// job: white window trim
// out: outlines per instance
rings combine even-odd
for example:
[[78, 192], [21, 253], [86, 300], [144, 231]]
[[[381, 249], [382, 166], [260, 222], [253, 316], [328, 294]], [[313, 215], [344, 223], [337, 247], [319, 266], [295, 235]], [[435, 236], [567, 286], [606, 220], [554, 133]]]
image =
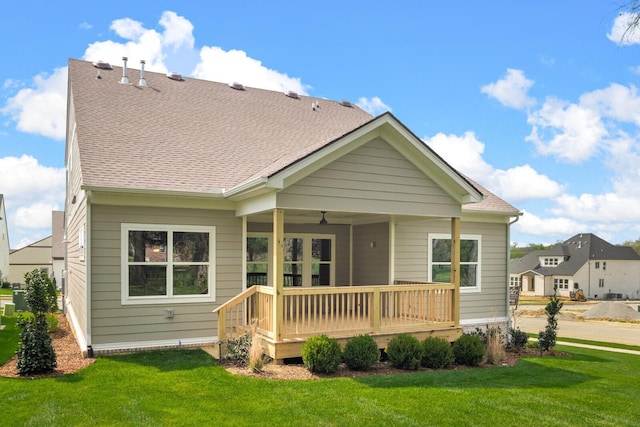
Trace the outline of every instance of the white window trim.
[[[466, 287], [460, 286], [461, 293], [479, 293], [482, 289], [481, 285], [482, 279], [482, 239], [481, 235], [462, 234], [459, 240], [477, 240], [478, 246], [477, 278], [477, 282], [476, 286], [470, 287]], [[428, 256], [427, 275], [428, 275], [427, 282], [432, 282], [432, 255], [433, 239], [446, 239], [451, 240], [451, 234], [447, 233], [428, 233]], [[461, 265], [470, 264], [477, 264], [475, 263], [461, 263]]]
[[[121, 304], [126, 305], [176, 303], [198, 303], [215, 302], [216, 287], [215, 280], [216, 261], [215, 257], [216, 251], [215, 244], [216, 240], [215, 236], [216, 226], [210, 226], [174, 225], [121, 223]], [[172, 286], [173, 276], [167, 273], [167, 295], [163, 296], [129, 296], [128, 249], [128, 235], [129, 231], [166, 231], [167, 233], [180, 232], [209, 232], [209, 262], [208, 275], [209, 293], [202, 295], [172, 295], [173, 290]], [[172, 259], [167, 261], [172, 264]]]
[[[315, 239], [327, 239], [331, 240], [331, 261], [328, 263], [331, 265], [330, 276], [331, 287], [335, 286], [336, 262], [336, 238], [335, 234], [301, 233], [284, 233], [284, 238], [299, 238], [306, 242]], [[310, 281], [312, 274], [311, 270], [313, 263], [311, 259], [312, 255], [311, 244], [304, 243], [303, 248], [303, 260], [302, 262], [303, 270], [302, 274], [303, 280], [302, 288], [312, 288]], [[257, 237], [267, 237], [269, 250], [267, 269], [268, 267], [267, 282], [268, 286], [272, 286], [272, 277], [271, 273], [273, 265], [272, 243], [271, 245], [272, 234], [261, 232], [248, 232], [246, 238]], [[247, 263], [245, 253], [244, 260], [246, 266]], [[318, 286], [321, 287], [328, 287], [326, 286]]]

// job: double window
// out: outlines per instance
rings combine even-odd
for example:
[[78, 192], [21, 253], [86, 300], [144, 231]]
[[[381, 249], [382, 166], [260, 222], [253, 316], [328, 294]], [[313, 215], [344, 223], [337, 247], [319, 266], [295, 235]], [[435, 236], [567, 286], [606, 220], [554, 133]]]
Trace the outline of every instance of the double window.
[[[478, 235], [462, 235], [460, 239], [460, 285], [462, 291], [480, 291], [481, 287], [481, 237]], [[428, 281], [436, 283], [451, 283], [452, 279], [451, 274], [451, 236], [448, 234], [430, 234], [429, 239], [428, 268]]]
[[214, 292], [213, 283], [215, 227], [175, 226], [167, 226], [132, 224], [122, 224], [121, 232], [122, 252], [122, 303], [126, 304], [175, 302], [198, 302], [214, 300]]
[[[334, 265], [335, 253], [335, 237], [331, 235], [293, 234], [285, 234], [283, 244], [284, 248], [283, 271], [284, 287], [332, 286], [335, 281], [335, 269]], [[247, 286], [260, 285], [272, 285], [269, 273], [271, 266], [271, 235], [264, 233], [251, 233], [247, 239], [247, 252], [246, 256], [247, 272]]]
[[569, 288], [569, 280], [567, 279], [558, 278], [554, 278], [554, 288], [561, 290], [568, 290]]

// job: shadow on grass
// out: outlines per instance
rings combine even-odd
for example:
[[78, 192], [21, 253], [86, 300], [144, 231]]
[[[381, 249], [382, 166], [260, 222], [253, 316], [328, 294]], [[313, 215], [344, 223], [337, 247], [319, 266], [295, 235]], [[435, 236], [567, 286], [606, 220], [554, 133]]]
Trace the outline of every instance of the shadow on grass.
[[415, 387], [425, 388], [468, 389], [477, 388], [484, 389], [488, 388], [503, 389], [548, 388], [556, 388], [569, 387], [597, 379], [597, 377], [583, 373], [537, 363], [533, 360], [520, 360], [516, 366], [499, 368], [449, 370], [417, 372], [409, 375], [379, 376], [360, 377], [356, 380], [366, 386], [377, 388]]
[[170, 350], [166, 350], [146, 351], [128, 354], [107, 356], [101, 356], [119, 363], [129, 363], [156, 369], [163, 372], [169, 371], [192, 370], [201, 367], [209, 367], [218, 364], [212, 356], [200, 349], [174, 349]]

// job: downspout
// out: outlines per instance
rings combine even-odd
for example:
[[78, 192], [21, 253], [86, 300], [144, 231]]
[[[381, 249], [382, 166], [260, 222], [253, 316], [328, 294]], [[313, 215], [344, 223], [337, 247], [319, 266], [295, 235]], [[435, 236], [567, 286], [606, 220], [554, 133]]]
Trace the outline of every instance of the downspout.
[[[507, 288], [506, 297], [507, 317], [509, 326], [511, 326], [513, 321], [511, 314], [510, 307], [510, 274], [509, 270], [510, 256], [510, 230], [512, 225], [519, 221], [520, 216], [516, 216], [514, 220], [508, 223], [507, 232], [507, 248], [509, 248], [507, 252], [506, 275], [506, 280]], [[520, 276], [520, 286], [522, 286], [522, 276]]]
[[85, 271], [86, 297], [86, 308], [87, 310], [86, 317], [87, 339], [86, 337], [87, 353], [87, 357], [93, 357], [92, 340], [92, 304], [91, 267], [91, 204], [92, 192], [87, 190], [86, 199], [85, 232]]
[[243, 252], [242, 259], [242, 291], [244, 292], [247, 288], [247, 246], [247, 217], [245, 214], [242, 218], [242, 248]]

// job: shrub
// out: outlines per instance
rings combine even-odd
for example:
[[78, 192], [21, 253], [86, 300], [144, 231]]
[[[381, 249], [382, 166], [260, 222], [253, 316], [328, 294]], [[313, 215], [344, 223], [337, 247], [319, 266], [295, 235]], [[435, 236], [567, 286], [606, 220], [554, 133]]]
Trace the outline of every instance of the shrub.
[[366, 335], [358, 335], [352, 338], [346, 343], [343, 354], [344, 361], [348, 368], [352, 370], [365, 371], [369, 370], [380, 358], [380, 355], [377, 343], [370, 335], [364, 334]]
[[547, 324], [544, 330], [539, 332], [538, 343], [541, 352], [549, 350], [556, 346], [557, 329], [557, 316], [564, 304], [559, 299], [557, 295], [557, 286], [554, 286], [554, 293], [550, 298], [550, 302], [545, 306], [545, 311], [547, 315]]
[[386, 351], [387, 353], [388, 359], [393, 366], [400, 369], [411, 370], [417, 369], [420, 365], [422, 357], [422, 348], [418, 339], [411, 335], [407, 334], [400, 334], [390, 340]]
[[319, 335], [308, 339], [302, 347], [302, 360], [307, 369], [312, 372], [327, 373], [331, 373], [337, 371], [341, 362], [342, 354], [339, 343], [336, 339], [327, 337], [326, 335]]
[[440, 369], [448, 367], [453, 363], [455, 359], [451, 345], [446, 339], [439, 337], [427, 337], [422, 343], [422, 352], [421, 365], [428, 368], [436, 369]]
[[47, 323], [49, 332], [52, 333], [56, 332], [58, 329], [59, 321], [57, 315], [54, 313], [49, 313], [46, 318], [47, 318]]
[[515, 329], [511, 329], [509, 335], [508, 345], [508, 349], [519, 352], [524, 349], [527, 345], [528, 341], [528, 335], [524, 332], [517, 328]]
[[20, 375], [27, 375], [52, 372], [57, 365], [55, 352], [52, 345], [47, 318], [47, 314], [51, 307], [47, 298], [48, 276], [46, 272], [37, 269], [25, 274], [25, 279], [27, 286], [25, 293], [25, 300], [34, 318], [22, 318], [17, 322], [22, 329], [20, 336], [19, 346], [16, 352], [18, 357], [17, 370]]
[[254, 331], [251, 342], [249, 353], [249, 357], [248, 366], [250, 371], [255, 372], [260, 372], [264, 365], [265, 361], [265, 357], [263, 353], [263, 348], [261, 344], [261, 339], [259, 335]]
[[249, 362], [249, 355], [252, 339], [248, 332], [245, 332], [245, 334], [236, 338], [230, 338], [225, 341], [226, 345], [226, 352], [221, 359], [230, 361], [241, 366], [247, 366]]
[[470, 366], [478, 366], [483, 359], [485, 354], [485, 348], [481, 340], [478, 336], [466, 334], [462, 334], [453, 344], [452, 349], [457, 363]]

